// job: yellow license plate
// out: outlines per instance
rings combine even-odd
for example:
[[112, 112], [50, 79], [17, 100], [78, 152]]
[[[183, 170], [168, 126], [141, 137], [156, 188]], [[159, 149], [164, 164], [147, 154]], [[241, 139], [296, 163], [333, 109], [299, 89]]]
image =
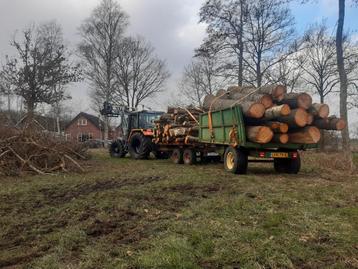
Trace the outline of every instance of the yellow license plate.
[[275, 153], [271, 153], [271, 157], [274, 158], [287, 158], [289, 157], [287, 152], [273, 152]]

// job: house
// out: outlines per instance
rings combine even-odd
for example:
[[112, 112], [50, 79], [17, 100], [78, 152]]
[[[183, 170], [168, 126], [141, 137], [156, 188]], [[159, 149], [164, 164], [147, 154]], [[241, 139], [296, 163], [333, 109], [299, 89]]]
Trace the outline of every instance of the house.
[[[65, 126], [65, 133], [67, 140], [75, 140], [80, 142], [84, 142], [88, 140], [103, 140], [104, 136], [104, 123], [99, 117], [83, 112], [81, 112]], [[118, 135], [117, 129], [109, 127], [108, 139], [115, 139]]]

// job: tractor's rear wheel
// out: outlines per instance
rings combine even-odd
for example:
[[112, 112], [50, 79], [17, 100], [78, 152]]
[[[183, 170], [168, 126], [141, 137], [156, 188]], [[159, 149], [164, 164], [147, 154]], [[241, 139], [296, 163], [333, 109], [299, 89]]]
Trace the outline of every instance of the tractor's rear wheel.
[[129, 144], [129, 152], [132, 158], [137, 159], [146, 159], [150, 156], [149, 155], [152, 150], [152, 142], [150, 138], [145, 136], [141, 133], [136, 133], [131, 136]]
[[111, 157], [117, 158], [121, 158], [125, 157], [125, 156], [127, 152], [125, 149], [125, 147], [122, 141], [118, 140], [112, 142], [109, 148], [109, 153]]
[[243, 150], [230, 146], [226, 149], [224, 157], [224, 162], [225, 170], [232, 173], [237, 174], [245, 174], [247, 173], [248, 161], [248, 156]]

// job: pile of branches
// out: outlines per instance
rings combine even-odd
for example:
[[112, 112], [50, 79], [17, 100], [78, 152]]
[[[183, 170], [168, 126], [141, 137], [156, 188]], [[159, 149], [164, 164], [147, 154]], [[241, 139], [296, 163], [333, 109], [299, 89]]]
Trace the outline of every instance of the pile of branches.
[[21, 129], [0, 127], [0, 175], [15, 176], [30, 172], [43, 175], [46, 174], [52, 174], [58, 172], [65, 172], [72, 171], [85, 172], [80, 162], [88, 158], [85, 147], [78, 143], [69, 142], [48, 133], [41, 132], [27, 129], [19, 130]]
[[249, 87], [230, 86], [227, 90], [219, 90], [216, 95], [207, 95], [204, 100], [204, 110], [209, 111], [219, 110], [229, 108], [237, 105], [241, 107], [244, 119], [247, 139], [253, 142], [264, 144], [269, 142], [282, 143], [315, 144], [320, 140], [321, 136], [320, 130], [342, 130], [346, 125], [345, 121], [334, 116], [329, 116], [329, 106], [326, 104], [312, 103], [312, 98], [307, 92], [293, 93], [287, 93], [286, 87], [281, 85], [274, 85], [257, 88]]
[[161, 115], [159, 120], [155, 121], [156, 127], [156, 139], [155, 143], [171, 144], [174, 143], [178, 144], [187, 143], [185, 144], [193, 143], [198, 141], [199, 128], [198, 126], [199, 114], [204, 112], [198, 108], [190, 107], [185, 108], [175, 107], [168, 107], [167, 113]]

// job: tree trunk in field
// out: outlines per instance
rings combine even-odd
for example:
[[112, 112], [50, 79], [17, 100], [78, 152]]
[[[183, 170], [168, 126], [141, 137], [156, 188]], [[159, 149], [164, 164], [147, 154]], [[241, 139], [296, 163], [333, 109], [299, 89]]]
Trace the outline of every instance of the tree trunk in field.
[[270, 120], [277, 118], [281, 116], [286, 116], [290, 114], [291, 112], [291, 110], [289, 106], [285, 104], [284, 105], [274, 106], [270, 108], [266, 109], [264, 116], [265, 119]]
[[261, 118], [264, 114], [265, 113], [265, 109], [263, 105], [259, 103], [251, 102], [245, 102], [241, 103], [236, 100], [234, 100], [220, 99], [212, 95], [207, 95], [204, 100], [204, 104], [203, 105], [206, 110], [213, 110], [211, 111], [224, 109], [232, 107], [239, 104], [245, 116], [255, 118]]
[[286, 123], [291, 127], [295, 128], [299, 127], [303, 127], [307, 125], [307, 120], [308, 114], [304, 109], [300, 108], [292, 110], [291, 111], [290, 115], [286, 116], [282, 116], [277, 118], [277, 120], [281, 122]]
[[327, 130], [343, 130], [346, 126], [347, 125], [345, 121], [342, 119], [334, 117], [328, 117], [330, 118], [320, 119], [316, 119], [312, 124], [320, 129]]
[[309, 113], [310, 113], [316, 117], [325, 118], [327, 118], [329, 115], [330, 109], [329, 111], [329, 106], [327, 104], [319, 103], [315, 103], [308, 109]]
[[246, 133], [248, 140], [253, 142], [263, 144], [267, 143], [271, 141], [274, 134], [270, 128], [266, 126], [249, 126], [247, 127], [246, 128]]
[[104, 138], [103, 136], [104, 142], [104, 147], [106, 148], [108, 147], [108, 143], [107, 143], [109, 136], [109, 119], [105, 114], [104, 119], [104, 135], [103, 133]]
[[306, 110], [310, 108], [312, 104], [312, 98], [309, 94], [305, 93], [288, 93], [290, 94], [285, 94], [282, 100], [277, 103], [282, 104], [287, 104], [289, 105], [291, 109], [300, 108], [306, 109]]
[[[339, 14], [337, 27], [336, 38], [336, 43], [337, 65], [339, 74], [340, 84], [340, 117], [346, 122], [348, 122], [347, 99], [348, 95], [347, 91], [348, 87], [347, 78], [347, 74], [345, 68], [344, 62], [343, 41], [343, 33], [345, 14], [345, 0], [339, 0]], [[350, 143], [348, 123], [342, 131], [342, 146], [345, 151], [350, 151]]]
[[278, 133], [274, 134], [272, 141], [272, 142], [277, 143], [285, 144], [288, 143], [289, 138], [288, 134], [281, 134]]
[[320, 131], [317, 127], [311, 126], [307, 126], [307, 127], [300, 129], [295, 132], [291, 133], [288, 134], [290, 143], [305, 144], [315, 144], [320, 141], [321, 135]]

